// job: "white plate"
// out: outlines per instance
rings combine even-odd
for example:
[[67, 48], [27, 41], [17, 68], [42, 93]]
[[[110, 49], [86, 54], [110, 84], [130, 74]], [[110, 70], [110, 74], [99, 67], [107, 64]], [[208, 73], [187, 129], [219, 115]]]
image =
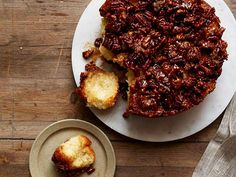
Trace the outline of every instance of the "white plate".
[[[166, 118], [149, 119], [131, 116], [127, 119], [123, 119], [122, 115], [126, 108], [126, 102], [120, 99], [114, 108], [106, 111], [100, 111], [92, 108], [93, 113], [103, 122], [114, 130], [126, 136], [136, 139], [145, 141], [160, 142], [176, 140], [189, 136], [203, 129], [213, 122], [224, 110], [230, 101], [235, 91], [236, 85], [236, 32], [235, 34], [236, 24], [233, 15], [228, 7], [223, 0], [206, 0], [209, 4], [215, 7], [217, 16], [220, 18], [222, 26], [226, 28], [223, 38], [228, 42], [228, 52], [229, 56], [227, 61], [223, 64], [223, 72], [217, 82], [217, 86], [213, 93], [206, 97], [204, 101], [199, 105], [185, 112], [172, 117]], [[101, 19], [99, 13], [99, 9], [105, 0], [92, 0], [84, 12], [79, 22], [75, 32], [72, 49], [72, 64], [74, 76], [77, 85], [79, 86], [80, 80], [80, 73], [84, 71], [84, 68], [87, 63], [82, 57], [82, 53], [88, 43], [92, 43], [99, 35]]]

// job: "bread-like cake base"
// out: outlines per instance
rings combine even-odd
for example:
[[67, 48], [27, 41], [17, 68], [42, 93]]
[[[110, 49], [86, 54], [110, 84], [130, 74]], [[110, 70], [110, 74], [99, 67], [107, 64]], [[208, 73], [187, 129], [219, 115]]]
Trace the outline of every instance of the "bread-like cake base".
[[75, 91], [79, 94], [82, 99], [86, 101], [88, 107], [95, 107], [99, 109], [107, 109], [113, 106], [115, 103], [117, 99], [119, 87], [118, 81], [118, 77], [113, 73], [111, 72], [107, 72], [99, 68], [92, 63], [91, 63], [86, 66], [86, 72], [85, 72], [81, 74], [81, 78], [80, 87]]

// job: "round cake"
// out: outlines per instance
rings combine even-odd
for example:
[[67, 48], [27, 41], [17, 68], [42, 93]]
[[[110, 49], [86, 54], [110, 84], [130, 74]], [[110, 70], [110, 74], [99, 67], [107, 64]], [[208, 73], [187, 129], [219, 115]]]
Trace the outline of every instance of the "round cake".
[[146, 117], [155, 117], [170, 116], [187, 110], [203, 101], [208, 94], [214, 90], [217, 78], [221, 75], [223, 62], [227, 59], [227, 43], [221, 39], [225, 28], [220, 27], [220, 20], [215, 14], [215, 9], [202, 0], [111, 0], [107, 0], [100, 9], [100, 13], [103, 18], [103, 39], [100, 48], [101, 52], [105, 58], [115, 61], [129, 72], [133, 76], [128, 78], [129, 85], [128, 94], [128, 105], [124, 116], [128, 116], [130, 113]]

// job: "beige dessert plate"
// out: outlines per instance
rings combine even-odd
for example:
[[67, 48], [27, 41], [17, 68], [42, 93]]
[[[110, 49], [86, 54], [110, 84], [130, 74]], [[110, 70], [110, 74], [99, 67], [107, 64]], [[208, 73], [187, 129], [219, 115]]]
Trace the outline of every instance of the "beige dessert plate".
[[54, 123], [42, 131], [38, 136], [33, 144], [30, 154], [29, 162], [30, 172], [32, 177], [63, 177], [63, 175], [58, 172], [55, 166], [51, 160], [54, 150], [61, 144], [70, 138], [77, 135], [81, 134], [87, 136], [92, 142], [92, 147], [96, 154], [96, 160], [94, 166], [95, 170], [96, 171], [89, 175], [86, 173], [82, 174], [81, 177], [113, 177], [115, 172], [116, 163], [115, 154], [112, 146], [109, 140], [105, 134], [101, 130], [95, 126], [87, 122], [79, 120], [69, 119]]

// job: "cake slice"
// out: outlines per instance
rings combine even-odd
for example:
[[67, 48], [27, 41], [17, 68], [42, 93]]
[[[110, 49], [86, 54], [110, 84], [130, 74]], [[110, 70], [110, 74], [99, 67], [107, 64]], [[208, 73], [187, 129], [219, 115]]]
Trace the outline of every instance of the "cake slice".
[[71, 174], [76, 174], [75, 176], [84, 172], [86, 172], [90, 170], [92, 165], [95, 161], [95, 153], [92, 147], [91, 146], [92, 142], [89, 139], [89, 138], [83, 135], [78, 135], [80, 136], [73, 137], [68, 140], [64, 143], [59, 146], [55, 151], [52, 157], [52, 160], [58, 169], [63, 172], [68, 176], [74, 176]]
[[105, 71], [98, 67], [93, 63], [89, 63], [91, 64], [86, 65], [86, 72], [82, 73], [81, 76], [80, 85], [78, 89], [76, 91], [77, 95], [78, 93], [82, 99], [86, 102], [88, 107], [94, 107], [100, 109], [107, 109], [113, 106], [117, 100], [119, 88], [118, 78], [113, 72], [109, 72]]

